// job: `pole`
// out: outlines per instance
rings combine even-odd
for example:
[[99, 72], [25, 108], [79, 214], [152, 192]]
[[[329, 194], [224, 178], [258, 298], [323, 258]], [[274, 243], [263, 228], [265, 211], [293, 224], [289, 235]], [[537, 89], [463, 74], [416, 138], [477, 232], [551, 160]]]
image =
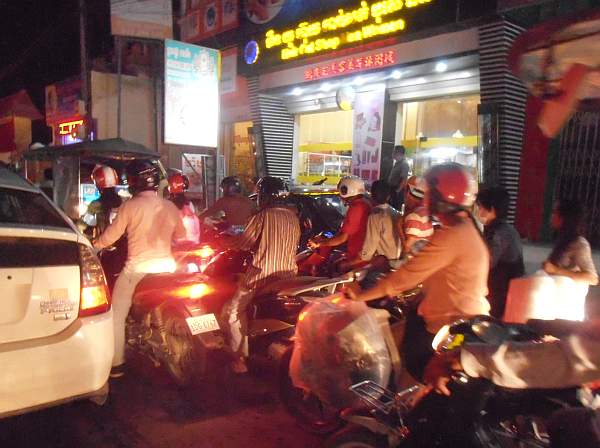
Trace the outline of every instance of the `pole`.
[[122, 72], [122, 54], [123, 40], [120, 36], [116, 36], [115, 41], [117, 48], [117, 73], [118, 71], [117, 81], [117, 138], [121, 138], [121, 132], [122, 128], [121, 124], [122, 112]]
[[84, 109], [84, 115], [85, 139], [87, 140], [89, 135], [91, 120], [91, 111], [89, 81], [88, 55], [87, 46], [87, 36], [86, 31], [87, 19], [86, 21], [87, 13], [85, 0], [79, 0], [79, 14], [80, 48], [80, 72], [82, 86], [81, 89], [81, 93]]

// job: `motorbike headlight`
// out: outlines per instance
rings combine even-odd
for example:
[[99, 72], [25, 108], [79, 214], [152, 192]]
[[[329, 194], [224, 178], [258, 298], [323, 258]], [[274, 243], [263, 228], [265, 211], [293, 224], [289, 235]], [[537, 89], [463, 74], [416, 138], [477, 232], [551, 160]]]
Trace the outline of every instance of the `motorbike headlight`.
[[450, 325], [445, 325], [437, 332], [432, 342], [432, 347], [435, 352], [450, 350], [460, 347], [464, 341], [464, 334], [454, 334], [450, 333]]
[[196, 253], [194, 254], [201, 258], [208, 258], [212, 257], [215, 253], [214, 249], [212, 247], [208, 246], [204, 246], [194, 252]]

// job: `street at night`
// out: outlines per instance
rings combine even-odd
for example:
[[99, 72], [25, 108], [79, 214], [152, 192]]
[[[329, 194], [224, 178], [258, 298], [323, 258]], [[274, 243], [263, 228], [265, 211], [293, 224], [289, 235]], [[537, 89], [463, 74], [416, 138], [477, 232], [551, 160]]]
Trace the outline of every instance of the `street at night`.
[[321, 446], [321, 440], [302, 431], [286, 413], [278, 401], [275, 389], [264, 375], [238, 378], [232, 374], [222, 378], [215, 384], [200, 388], [178, 389], [163, 372], [147, 362], [137, 359], [129, 373], [121, 379], [111, 381], [111, 395], [108, 403], [101, 407], [87, 401], [74, 403], [0, 421], [0, 446], [15, 448], [43, 447], [48, 448], [166, 448], [170, 447], [193, 448], [218, 448], [241, 447], [266, 448], [304, 448]]

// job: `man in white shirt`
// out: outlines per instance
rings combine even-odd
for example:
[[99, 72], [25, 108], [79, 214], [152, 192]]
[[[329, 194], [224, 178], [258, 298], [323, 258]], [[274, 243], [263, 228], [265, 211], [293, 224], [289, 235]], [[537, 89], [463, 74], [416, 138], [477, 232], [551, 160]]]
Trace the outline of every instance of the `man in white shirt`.
[[132, 302], [132, 297], [137, 285], [147, 273], [173, 272], [176, 266], [171, 251], [171, 244], [174, 238], [184, 238], [186, 234], [178, 209], [172, 202], [158, 197], [157, 191], [160, 179], [158, 168], [149, 161], [136, 161], [126, 168], [129, 187], [134, 197], [122, 205], [116, 218], [93, 244], [96, 249], [103, 249], [115, 243], [125, 233], [128, 239], [128, 257], [124, 268], [116, 281], [112, 296], [115, 349], [111, 377], [115, 378], [123, 375], [123, 368], [125, 361], [125, 324]]

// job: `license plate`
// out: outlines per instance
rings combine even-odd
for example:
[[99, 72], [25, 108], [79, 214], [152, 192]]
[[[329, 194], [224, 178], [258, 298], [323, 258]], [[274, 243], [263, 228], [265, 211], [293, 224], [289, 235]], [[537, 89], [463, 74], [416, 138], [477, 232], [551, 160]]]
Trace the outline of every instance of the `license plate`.
[[196, 335], [221, 329], [214, 314], [213, 313], [204, 315], [186, 318], [187, 324], [192, 334], [192, 335]]

